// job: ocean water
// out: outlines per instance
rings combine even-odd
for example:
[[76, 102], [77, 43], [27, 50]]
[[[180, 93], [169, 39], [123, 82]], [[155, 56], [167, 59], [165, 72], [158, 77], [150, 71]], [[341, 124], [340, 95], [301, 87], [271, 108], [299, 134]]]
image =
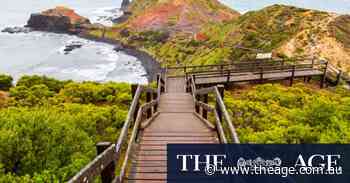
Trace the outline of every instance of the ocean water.
[[[0, 73], [4, 73], [11, 74], [16, 80], [23, 75], [45, 75], [59, 79], [72, 79], [78, 81], [90, 80], [101, 82], [111, 81], [137, 83], [147, 83], [146, 72], [140, 61], [133, 57], [120, 52], [115, 52], [112, 45], [82, 39], [75, 36], [60, 34], [40, 32], [32, 32], [27, 34], [23, 33], [17, 34], [0, 33]], [[0, 29], [10, 26], [23, 26], [29, 18], [31, 13], [37, 12], [60, 5], [68, 6], [73, 8], [80, 14], [89, 18], [92, 22], [96, 22], [108, 25], [112, 24], [111, 19], [121, 15], [119, 8], [122, 1], [116, 0], [99, 0], [95, 1], [81, 0], [38, 0], [34, 1], [12, 0], [2, 0], [2, 7], [0, 7]], [[84, 45], [79, 49], [73, 50], [70, 54], [65, 54], [64, 48], [72, 42]]]
[[[5, 73], [13, 75], [17, 79], [23, 75], [30, 75], [34, 74], [45, 75], [61, 79], [72, 79], [77, 81], [92, 80], [101, 82], [110, 81], [138, 83], [147, 83], [146, 74], [145, 70], [142, 66], [141, 62], [134, 57], [113, 50], [113, 46], [107, 44], [89, 41], [73, 36], [59, 34], [39, 32], [25, 33], [16, 34], [0, 33], [0, 73]], [[80, 14], [87, 17], [94, 22], [110, 25], [112, 24], [111, 19], [121, 15], [119, 9], [122, 0], [96, 0], [92, 1], [84, 0], [37, 0], [33, 1], [15, 0], [2, 0], [0, 11], [0, 29], [10, 26], [23, 26], [29, 18], [31, 13], [37, 12], [60, 5], [67, 6], [74, 9]], [[350, 12], [350, 0], [278, 0], [222, 0], [220, 1], [243, 13], [247, 11], [258, 9], [274, 4], [286, 4], [315, 9], [331, 11], [344, 14]], [[82, 48], [75, 50], [69, 54], [65, 54], [63, 50], [68, 43], [77, 42], [83, 44]]]

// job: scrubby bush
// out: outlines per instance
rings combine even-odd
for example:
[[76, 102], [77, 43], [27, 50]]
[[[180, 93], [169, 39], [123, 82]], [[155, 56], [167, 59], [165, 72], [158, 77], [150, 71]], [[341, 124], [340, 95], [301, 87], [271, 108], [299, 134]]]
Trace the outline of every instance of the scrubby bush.
[[140, 35], [142, 38], [152, 43], [162, 43], [166, 41], [169, 37], [170, 36], [169, 32], [165, 31], [154, 31], [153, 30], [149, 31], [141, 32]]
[[237, 128], [242, 142], [247, 143], [341, 143], [350, 143], [350, 100], [348, 92], [345, 95], [340, 88], [336, 94], [326, 90], [317, 91], [300, 84], [293, 87], [285, 87], [278, 85], [266, 84], [251, 89], [241, 96], [234, 98], [229, 94], [226, 98], [226, 103], [233, 116], [233, 121]]
[[50, 91], [48, 87], [45, 85], [41, 84], [39, 85], [35, 85], [31, 87], [22, 86], [18, 86], [10, 89], [10, 97], [12, 97], [12, 104], [16, 106], [30, 106], [41, 105], [45, 103], [49, 98], [54, 96], [54, 92]]
[[36, 85], [43, 85], [47, 86], [50, 91], [58, 92], [68, 83], [72, 81], [61, 81], [51, 78], [45, 76], [41, 76], [35, 75], [33, 76], [24, 76], [19, 79], [16, 86], [24, 86], [28, 88], [29, 88]]
[[86, 82], [84, 83], [71, 83], [66, 85], [60, 92], [58, 97], [62, 99], [66, 102], [78, 103], [87, 104], [91, 103], [98, 104], [108, 103], [111, 104], [116, 104], [129, 105], [131, 99], [131, 95], [130, 86], [127, 84], [118, 84], [112, 83], [102, 84], [91, 82]]
[[110, 141], [114, 140], [118, 134], [119, 130], [122, 126], [124, 117], [126, 112], [115, 107], [98, 107], [90, 105], [70, 104], [58, 107], [50, 106], [46, 107], [24, 108], [13, 108], [5, 109], [0, 112], [0, 163], [2, 167], [3, 176], [0, 175], [0, 180], [4, 179], [7, 180], [11, 179], [16, 175], [14, 180], [27, 179], [26, 177], [19, 178], [19, 177], [29, 175], [32, 181], [42, 180], [38, 182], [53, 182], [50, 180], [58, 180], [62, 182], [67, 180], [71, 177], [90, 161], [95, 155], [95, 143], [102, 140]]
[[[20, 79], [16, 87], [12, 87], [9, 92], [9, 96], [2, 92], [0, 98], [0, 120], [0, 182], [11, 182], [15, 183], [20, 182], [28, 183], [45, 182], [65, 182], [70, 178], [95, 157], [95, 143], [102, 141], [115, 141], [123, 125], [131, 99], [130, 88], [129, 84], [109, 83], [103, 84], [91, 82], [77, 83], [70, 81], [59, 81], [51, 78], [36, 76], [26, 76]], [[2, 98], [10, 101], [4, 106]]]
[[11, 76], [5, 75], [0, 75], [0, 90], [6, 90], [4, 91], [10, 90], [8, 89], [12, 86], [13, 78]]

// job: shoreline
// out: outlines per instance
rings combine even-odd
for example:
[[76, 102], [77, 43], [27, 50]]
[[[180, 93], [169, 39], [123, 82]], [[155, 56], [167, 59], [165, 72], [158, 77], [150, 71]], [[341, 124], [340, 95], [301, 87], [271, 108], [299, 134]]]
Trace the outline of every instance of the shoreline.
[[100, 42], [110, 44], [114, 46], [115, 46], [115, 51], [120, 52], [122, 52], [128, 55], [133, 56], [139, 60], [144, 68], [147, 74], [147, 78], [149, 82], [155, 81], [156, 79], [156, 74], [157, 74], [161, 71], [161, 67], [159, 62], [153, 57], [147, 53], [143, 51], [137, 49], [137, 48], [126, 45], [117, 40], [113, 40], [105, 38], [102, 38], [96, 37], [82, 33], [80, 34], [76, 34], [78, 37], [92, 41]]

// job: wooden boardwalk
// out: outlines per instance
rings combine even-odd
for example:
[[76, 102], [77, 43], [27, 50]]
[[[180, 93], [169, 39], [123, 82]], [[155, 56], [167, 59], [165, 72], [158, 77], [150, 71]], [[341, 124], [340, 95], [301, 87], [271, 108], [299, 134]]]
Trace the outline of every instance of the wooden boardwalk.
[[[96, 145], [98, 155], [74, 176], [68, 183], [86, 183], [95, 181], [97, 177], [101, 178], [102, 183], [120, 183], [124, 182], [139, 183], [167, 183], [167, 144], [178, 144], [241, 143], [224, 101], [224, 85], [239, 82], [257, 82], [289, 79], [292, 86], [294, 78], [304, 77], [305, 81], [314, 76], [321, 76], [321, 88], [328, 79], [336, 78], [335, 83], [339, 82], [342, 73], [329, 67], [327, 62], [306, 64], [299, 64], [285, 65], [284, 61], [277, 64], [263, 63], [256, 65], [250, 66], [245, 63], [225, 65], [164, 68], [165, 72], [157, 73], [157, 89], [140, 85], [133, 85], [131, 91], [133, 98], [126, 119], [116, 142], [101, 142]], [[184, 72], [183, 77], [169, 77], [171, 70]]]
[[221, 75], [219, 74], [215, 75], [211, 75], [210, 72], [207, 76], [203, 74], [197, 76], [196, 74], [195, 80], [197, 85], [208, 84], [212, 84], [212, 85], [229, 83], [242, 82], [254, 81], [265, 80], [281, 80], [290, 78], [307, 77], [317, 76], [321, 76], [325, 73], [321, 71], [316, 69], [309, 69], [305, 70], [296, 70], [293, 74], [293, 71], [282, 71], [266, 72], [262, 74], [257, 72], [234, 73], [230, 73], [230, 75], [224, 73]]
[[130, 171], [125, 180], [125, 182], [147, 183], [157, 183], [166, 182], [167, 175], [166, 158], [166, 145], [173, 143], [183, 143], [187, 144], [200, 143], [219, 143], [216, 132], [211, 129], [194, 114], [194, 109], [195, 109], [192, 96], [188, 93], [185, 93], [185, 79], [181, 77], [179, 78], [168, 78], [167, 92], [162, 95], [160, 99], [159, 110], [160, 113], [149, 126], [142, 131], [140, 138], [141, 139], [135, 154], [132, 158], [132, 163]]

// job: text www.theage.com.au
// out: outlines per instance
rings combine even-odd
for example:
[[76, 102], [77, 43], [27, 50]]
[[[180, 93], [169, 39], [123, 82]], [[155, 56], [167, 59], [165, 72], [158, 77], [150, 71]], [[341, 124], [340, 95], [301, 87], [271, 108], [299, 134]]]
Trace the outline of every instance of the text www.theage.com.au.
[[341, 155], [326, 155], [316, 154], [309, 156], [305, 157], [300, 154], [294, 162], [294, 166], [287, 167], [282, 165], [282, 160], [277, 157], [272, 160], [266, 160], [260, 157], [253, 159], [246, 160], [240, 157], [237, 162], [234, 166], [228, 166], [223, 164], [224, 160], [228, 157], [225, 155], [206, 155], [201, 159], [201, 155], [177, 155], [177, 159], [182, 161], [182, 165], [181, 172], [188, 172], [189, 170], [188, 164], [193, 162], [194, 168], [193, 172], [201, 172], [200, 165], [204, 165], [205, 167], [204, 171], [206, 175], [212, 176], [213, 175], [240, 175], [244, 176], [265, 175], [278, 175], [282, 177], [286, 177], [294, 175], [328, 175], [332, 176], [337, 175], [342, 175], [343, 173], [342, 167], [340, 166], [339, 162], [342, 158]]
[[208, 165], [205, 169], [205, 173], [210, 176], [219, 174], [220, 175], [241, 175], [245, 176], [260, 175], [279, 175], [282, 177], [287, 177], [291, 175], [342, 175], [342, 168], [340, 167], [332, 167], [328, 168], [320, 167], [271, 167], [256, 166], [252, 167], [243, 166], [239, 167], [235, 166], [219, 167], [212, 165]]

